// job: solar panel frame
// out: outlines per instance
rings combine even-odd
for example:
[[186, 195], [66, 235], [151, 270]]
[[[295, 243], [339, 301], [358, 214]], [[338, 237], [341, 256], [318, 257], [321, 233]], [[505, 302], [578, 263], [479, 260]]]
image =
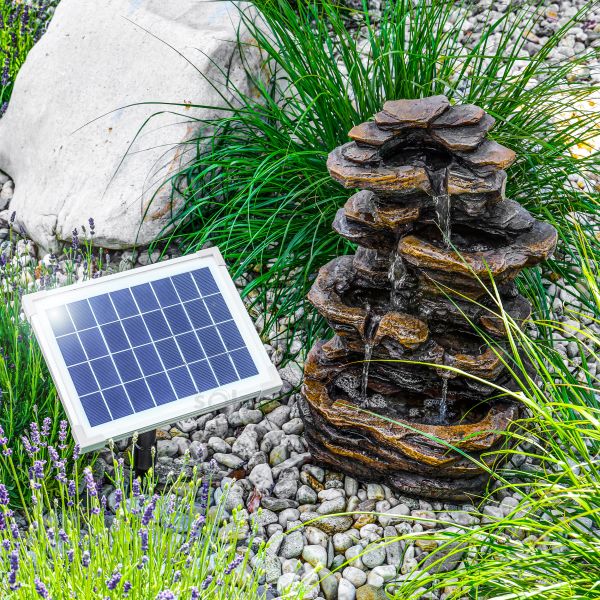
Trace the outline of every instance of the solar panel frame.
[[[217, 248], [209, 248], [194, 254], [61, 288], [33, 293], [23, 297], [23, 308], [38, 340], [71, 426], [76, 441], [85, 452], [101, 447], [110, 439], [117, 440], [189, 417], [219, 409], [233, 402], [269, 395], [279, 390], [282, 384], [276, 368], [271, 362]], [[170, 310], [165, 321], [171, 335], [165, 339], [178, 343], [164, 343], [164, 358], [153, 340], [151, 347], [157, 351], [161, 365], [168, 355], [172, 361], [184, 361], [166, 377], [173, 392], [175, 383], [180, 391], [190, 389], [189, 381], [199, 389], [212, 385], [211, 376], [219, 386], [171, 401], [156, 403], [155, 407], [97, 424], [90, 422], [106, 418], [101, 414], [91, 415], [90, 408], [93, 396], [80, 395], [75, 386], [92, 395], [102, 389], [104, 395], [110, 389], [110, 399], [117, 407], [124, 397], [129, 400], [128, 389], [136, 389], [136, 400], [143, 407], [147, 402], [137, 381], [145, 382], [150, 390], [163, 390], [165, 383], [159, 374], [146, 373], [143, 369], [154, 370], [150, 364], [140, 362], [136, 350], [122, 348], [121, 331], [105, 317], [113, 310], [127, 339], [128, 334], [122, 320], [131, 310], [130, 296], [136, 304], [142, 296], [147, 310], [156, 304], [162, 305], [156, 314], [165, 317], [164, 311], [173, 295], [167, 284], [160, 284], [158, 292], [152, 282], [166, 278], [172, 285], [172, 279], [192, 272], [199, 292], [212, 290], [212, 282], [196, 281], [197, 271], [204, 267], [210, 270], [225, 306], [211, 300], [202, 313], [197, 310], [188, 318], [208, 325], [201, 335], [206, 337], [206, 347], [200, 342], [193, 352], [215, 353], [222, 347], [231, 358], [230, 365], [241, 379], [230, 381], [233, 372], [223, 362], [223, 372], [215, 372], [211, 357], [201, 362], [189, 362], [180, 344], [186, 335], [197, 334], [196, 323], [189, 330], [179, 309]], [[95, 321], [91, 322], [85, 304], [76, 304], [76, 319], [86, 330], [87, 345], [81, 342], [79, 327], [76, 332], [67, 322], [60, 334], [73, 337], [61, 338], [61, 345], [68, 345], [79, 360], [82, 351], [87, 358], [83, 363], [70, 362], [72, 366], [68, 366], [50, 321], [50, 314], [62, 314], [68, 304], [95, 298], [108, 293], [113, 305], [100, 307], [104, 300], [93, 300], [90, 305], [96, 305], [92, 311]], [[231, 314], [244, 344], [240, 352], [233, 350], [241, 365], [238, 370], [231, 351], [233, 333], [215, 323], [212, 311], [218, 315]], [[128, 351], [133, 353], [128, 365], [120, 365], [121, 369], [139, 369], [143, 378], [124, 381], [113, 358], [115, 353]], [[114, 377], [107, 359], [113, 363], [120, 384], [113, 388], [103, 388], [97, 375], [104, 366], [100, 379]], [[248, 357], [243, 347], [250, 355], [259, 374], [243, 378]], [[187, 301], [179, 295], [179, 302], [194, 302], [192, 286], [184, 291]], [[100, 339], [106, 344], [108, 355], [101, 356]], [[132, 335], [145, 336], [141, 330]], [[72, 379], [69, 369], [76, 377], [77, 383]], [[150, 398], [156, 398], [155, 393], [151, 391]], [[140, 317], [143, 322], [147, 312]]]

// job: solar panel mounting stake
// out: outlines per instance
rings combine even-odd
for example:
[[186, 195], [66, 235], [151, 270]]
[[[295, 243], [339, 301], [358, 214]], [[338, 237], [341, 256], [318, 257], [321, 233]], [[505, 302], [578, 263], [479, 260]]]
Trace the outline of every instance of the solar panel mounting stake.
[[136, 443], [134, 445], [134, 465], [136, 476], [143, 477], [153, 465], [153, 455], [152, 450], [156, 443], [156, 437], [157, 433], [156, 429], [138, 434]]

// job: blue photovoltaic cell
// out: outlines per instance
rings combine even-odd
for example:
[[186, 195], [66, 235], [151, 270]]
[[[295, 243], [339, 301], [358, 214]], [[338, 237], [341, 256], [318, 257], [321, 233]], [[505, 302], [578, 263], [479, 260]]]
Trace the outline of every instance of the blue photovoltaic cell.
[[206, 327], [212, 325], [212, 321], [204, 303], [202, 300], [193, 300], [183, 304], [190, 320], [195, 328]]
[[232, 319], [232, 317], [228, 309], [222, 296], [218, 295], [214, 295], [203, 299], [211, 315], [214, 322], [217, 323]]
[[101, 393], [94, 393], [92, 394], [81, 397], [82, 405], [92, 427], [111, 421], [111, 417], [108, 411], [108, 409]]
[[109, 294], [113, 304], [120, 318], [126, 318], [138, 314], [137, 306], [129, 289], [123, 289]]
[[94, 327], [89, 329], [83, 330], [78, 333], [82, 345], [89, 360], [108, 355], [108, 351], [106, 345], [98, 327]]
[[135, 286], [131, 289], [132, 293], [139, 308], [140, 312], [145, 313], [154, 310], [159, 309], [160, 307], [150, 284], [146, 283]]
[[86, 357], [77, 334], [75, 333], [56, 338], [63, 357], [68, 367], [86, 361]]
[[125, 417], [133, 413], [133, 410], [129, 401], [124, 386], [120, 385], [119, 386], [108, 388], [102, 391], [103, 396], [108, 407], [114, 419]]
[[119, 376], [116, 370], [112, 360], [110, 357], [104, 357], [90, 362], [91, 366], [95, 376], [101, 389], [111, 387], [119, 384], [120, 382]]
[[201, 294], [204, 297], [212, 294], [219, 293], [218, 287], [213, 277], [208, 268], [204, 268], [192, 272], [191, 274], [194, 279]]
[[134, 353], [136, 357], [144, 375], [146, 376], [161, 372], [164, 369], [154, 345], [148, 344], [134, 349]]
[[135, 316], [123, 320], [122, 323], [130, 343], [132, 347], [140, 346], [149, 343], [151, 340], [144, 322], [141, 316]]
[[124, 330], [120, 322], [116, 322], [101, 326], [102, 333], [110, 351], [114, 353], [126, 349], [130, 347]]
[[98, 324], [100, 325], [113, 322], [118, 320], [118, 316], [108, 295], [103, 295], [90, 298], [89, 301], [93, 314]]
[[67, 310], [65, 306], [61, 306], [48, 311], [48, 315], [49, 321], [55, 335], [56, 336], [61, 336], [75, 331], [75, 328]]
[[171, 335], [169, 327], [162, 312], [159, 310], [142, 315], [147, 328], [153, 340], [156, 341], [170, 336]]
[[95, 427], [124, 417], [257, 375], [258, 371], [227, 305], [209, 268], [203, 268], [70, 303], [49, 310], [47, 315], [58, 345], [91, 426]]
[[95, 326], [96, 322], [89, 304], [86, 299], [78, 302], [71, 303], [67, 305], [68, 311], [77, 330], [79, 330]]

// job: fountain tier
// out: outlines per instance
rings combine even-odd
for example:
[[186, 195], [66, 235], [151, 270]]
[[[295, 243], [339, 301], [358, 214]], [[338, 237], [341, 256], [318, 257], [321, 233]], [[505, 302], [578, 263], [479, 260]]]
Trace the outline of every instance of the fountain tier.
[[[520, 270], [548, 258], [556, 245], [556, 232], [550, 225], [536, 221], [519, 203], [505, 199], [506, 168], [516, 159], [513, 151], [485, 138], [495, 121], [476, 105], [451, 106], [444, 96], [387, 102], [374, 121], [355, 126], [349, 134], [353, 141], [334, 150], [327, 161], [331, 175], [346, 187], [359, 189], [338, 212], [332, 226], [342, 236], [358, 245], [356, 255], [339, 257], [321, 268], [308, 298], [336, 333], [332, 340], [318, 343], [307, 356], [301, 406], [308, 443], [313, 455], [324, 464], [366, 480], [380, 480], [401, 491], [437, 498], [460, 500], [478, 493], [486, 482], [489, 453], [503, 442], [503, 433], [519, 415], [520, 407], [513, 401], [495, 399], [495, 386], [514, 387], [512, 376], [503, 362], [505, 327], [484, 287], [493, 279], [506, 311], [518, 324], [528, 318], [531, 309], [512, 282]], [[447, 367], [457, 369], [469, 375], [458, 375]], [[462, 452], [448, 450], [448, 443]]]

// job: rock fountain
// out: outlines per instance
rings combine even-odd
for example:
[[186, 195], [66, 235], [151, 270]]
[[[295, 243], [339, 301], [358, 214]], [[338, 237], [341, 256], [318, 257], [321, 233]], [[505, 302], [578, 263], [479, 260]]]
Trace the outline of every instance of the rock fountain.
[[[514, 280], [520, 270], [546, 259], [555, 249], [557, 234], [551, 225], [536, 221], [521, 205], [505, 198], [506, 169], [515, 161], [515, 152], [487, 138], [495, 119], [475, 105], [451, 105], [444, 95], [417, 100], [388, 101], [374, 119], [350, 130], [351, 142], [333, 150], [327, 164], [331, 176], [347, 188], [359, 189], [336, 214], [333, 226], [338, 233], [358, 246], [355, 255], [338, 257], [321, 268], [308, 298], [333, 329], [334, 338], [316, 343], [307, 357], [301, 405], [309, 449], [319, 462], [363, 480], [380, 481], [399, 491], [440, 499], [463, 500], [479, 493], [487, 481], [487, 471], [462, 453], [491, 466], [489, 452], [503, 444], [503, 433], [520, 414], [519, 403], [499, 396], [487, 382], [510, 387], [512, 379], [500, 356], [506, 331], [486, 287], [492, 275], [506, 312], [519, 324], [530, 315], [530, 305], [517, 291]], [[452, 367], [475, 377], [457, 375]], [[449, 450], [448, 444], [462, 451]]]

